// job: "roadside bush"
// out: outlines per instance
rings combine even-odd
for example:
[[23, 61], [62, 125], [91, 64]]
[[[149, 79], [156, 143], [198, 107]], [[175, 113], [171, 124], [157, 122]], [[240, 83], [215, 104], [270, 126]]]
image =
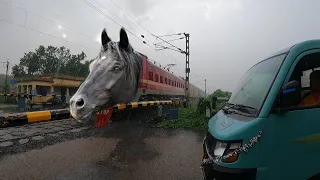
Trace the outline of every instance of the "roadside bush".
[[56, 108], [63, 108], [64, 102], [63, 104], [62, 100], [56, 97], [52, 97], [54, 98], [49, 98], [51, 99], [47, 100], [47, 103], [52, 103], [53, 107]]
[[[188, 130], [196, 131], [197, 132], [204, 133], [207, 131], [208, 127], [208, 122], [210, 118], [206, 117], [206, 110], [207, 108], [211, 109], [211, 107], [212, 101], [211, 103], [212, 96], [210, 96], [206, 98], [200, 98], [198, 103], [196, 106], [192, 106], [187, 108], [183, 108], [179, 109], [179, 118], [176, 120], [169, 120], [163, 121], [158, 124], [159, 127], [168, 128], [172, 128], [176, 129], [181, 128]], [[217, 111], [222, 107], [224, 103], [220, 102], [216, 102], [216, 108], [213, 110]]]
[[199, 132], [203, 133], [207, 131], [207, 126], [209, 118], [205, 117], [205, 113], [202, 113], [198, 112], [197, 107], [198, 106], [194, 106], [187, 108], [183, 108], [179, 109], [179, 118], [176, 120], [169, 120], [161, 122], [157, 125], [160, 127], [168, 128], [172, 128], [176, 129], [181, 128], [188, 130], [193, 130], [191, 131]]
[[197, 106], [197, 113], [199, 114], [203, 114], [205, 113], [207, 108], [211, 109], [209, 108], [211, 108], [210, 100], [207, 98], [200, 98]]

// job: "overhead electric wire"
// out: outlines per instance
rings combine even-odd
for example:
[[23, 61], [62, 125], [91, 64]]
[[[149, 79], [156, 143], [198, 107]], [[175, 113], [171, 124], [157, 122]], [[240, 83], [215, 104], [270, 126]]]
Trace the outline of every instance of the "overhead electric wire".
[[[64, 28], [79, 34], [83, 36], [92, 40], [93, 40], [93, 37], [92, 37], [81, 32], [73, 29], [73, 28], [68, 27], [56, 21], [49, 18], [45, 17], [41, 15], [28, 10], [21, 7], [7, 2], [3, 0], [0, 0], [3, 4], [4, 3], [8, 5], [24, 11], [26, 12], [26, 17], [27, 19], [27, 14], [29, 13], [34, 15], [38, 17], [43, 19], [52, 23], [54, 23], [63, 27]], [[26, 18], [25, 20], [25, 25], [26, 23]]]
[[[80, 0], [90, 7], [104, 16], [115, 23], [116, 24], [120, 26], [120, 27], [124, 27], [123, 26], [108, 15], [106, 14], [98, 8], [89, 2], [85, 0]], [[136, 35], [127, 29], [125, 30], [127, 31], [138, 39], [142, 42], [145, 42], [142, 40]]]
[[[3, 0], [0, 0], [1, 2], [26, 12], [25, 23], [25, 25], [18, 24], [7, 20], [5, 19], [0, 19], [4, 22], [24, 28], [32, 31], [58, 39], [78, 46], [84, 48], [88, 48], [84, 46], [65, 39], [43, 32], [26, 26], [26, 20], [28, 17], [28, 13], [29, 13], [45, 20], [56, 24], [64, 28], [79, 34], [83, 36], [92, 40], [93, 38], [81, 32], [69, 27], [62, 24], [56, 21], [41, 15], [28, 10], [23, 8], [7, 2]], [[85, 0], [82, 0], [83, 2], [94, 10], [101, 14], [115, 23], [121, 27], [123, 27], [122, 25], [106, 14], [98, 8], [89, 2]], [[158, 37], [153, 34], [145, 27], [134, 18], [128, 13], [115, 3], [114, 1], [110, 0], [110, 1], [137, 23], [153, 36], [157, 38], [158, 38]], [[149, 46], [151, 48], [156, 52], [158, 51], [148, 43], [147, 43], [138, 37], [138, 36], [127, 29], [126, 28], [127, 31], [145, 44]], [[182, 64], [178, 61], [168, 52], [168, 53], [174, 61], [181, 65]], [[94, 0], [94, 1], [110, 13], [110, 11], [101, 4], [98, 2]], [[137, 32], [136, 30], [126, 23], [122, 21], [120, 21], [127, 25], [132, 29]], [[115, 14], [111, 13], [114, 16], [118, 19], [119, 19]], [[177, 35], [181, 35], [181, 33], [177, 33], [179, 34], [174, 34]], [[177, 47], [171, 44], [173, 47], [177, 48]], [[162, 52], [161, 54], [165, 57], [165, 56]], [[169, 36], [170, 35], [166, 35], [164, 36]], [[165, 40], [162, 41], [166, 42]], [[178, 68], [180, 68], [179, 65]]]
[[157, 37], [162, 37], [171, 36], [182, 35], [182, 33], [176, 33], [178, 34], [174, 34], [166, 35], [159, 36]]
[[[82, 0], [82, 2], [83, 2], [90, 7], [110, 20], [112, 21], [121, 27], [123, 27], [122, 25], [108, 15], [106, 14], [98, 8], [92, 4], [85, 0]], [[147, 45], [156, 52], [157, 52], [155, 48], [153, 47], [148, 43], [147, 43], [139, 38], [139, 37], [127, 29], [126, 29], [127, 31], [141, 41], [145, 44]], [[173, 57], [174, 61], [179, 62], [174, 58]]]
[[[139, 34], [137, 30], [131, 26], [131, 25], [124, 21], [116, 15], [111, 11], [108, 9], [103, 5], [97, 1], [96, 0], [92, 0], [96, 3], [111, 14], [123, 23], [127, 25], [128, 27], [129, 25], [129, 28], [138, 34]], [[149, 44], [145, 43], [143, 44], [147, 44], [149, 47]], [[144, 39], [146, 39], [148, 41], [145, 37]], [[150, 43], [150, 42], [151, 41], [147, 42]]]
[[69, 43], [74, 44], [80, 47], [85, 48], [89, 48], [82, 45], [76, 43], [62, 38], [60, 38], [56, 36], [43, 32], [29, 27], [22, 25], [9, 21], [5, 19], [0, 18], [0, 20], [4, 21], [10, 24], [18, 26], [32, 31], [45, 35], [50, 36], [50, 37], [58, 39]]
[[[111, 2], [123, 12], [127, 15], [139, 25], [144, 29], [150, 34], [155, 37], [158, 37], [156, 36], [152, 33], [144, 26], [138, 21], [128, 13], [116, 3], [112, 0], [110, 0]], [[178, 62], [168, 51], [168, 55], [169, 53], [175, 62], [176, 60], [177, 64]], [[153, 49], [157, 52], [157, 50], [153, 48], [153, 47], [148, 44], [147, 45]], [[177, 33], [180, 34], [182, 33]]]
[[118, 8], [132, 19], [143, 28], [149, 33], [152, 34], [150, 31], [139, 22], [128, 13], [124, 10], [116, 3], [112, 0], [110, 0], [114, 5], [118, 7]]
[[95, 0], [92, 0], [104, 9], [114, 16], [123, 23], [129, 26], [130, 28], [131, 29], [132, 29], [137, 32], [136, 30], [131, 27], [132, 26], [128, 24], [119, 18], [117, 16], [104, 6], [102, 4]]
[[[169, 42], [180, 40], [186, 38], [184, 37], [180, 37], [180, 38], [169, 40], [166, 41]], [[164, 43], [165, 42], [160, 42], [158, 43], [153, 44], [156, 45]]]

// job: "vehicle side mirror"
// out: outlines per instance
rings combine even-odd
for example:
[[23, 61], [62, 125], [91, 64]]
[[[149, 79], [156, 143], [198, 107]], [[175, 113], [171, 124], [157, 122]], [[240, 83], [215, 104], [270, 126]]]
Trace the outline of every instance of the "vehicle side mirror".
[[300, 82], [299, 82], [295, 80], [289, 82], [283, 86], [281, 91], [280, 94], [280, 101], [279, 108], [282, 109], [287, 109], [291, 107], [295, 106], [299, 104], [301, 100], [301, 87]]

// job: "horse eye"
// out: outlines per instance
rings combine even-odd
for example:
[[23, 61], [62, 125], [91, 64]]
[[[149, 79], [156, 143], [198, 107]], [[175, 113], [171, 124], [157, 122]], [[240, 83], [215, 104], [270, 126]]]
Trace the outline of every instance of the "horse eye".
[[114, 71], [119, 71], [120, 69], [120, 67], [118, 66], [116, 66], [114, 67], [113, 68]]

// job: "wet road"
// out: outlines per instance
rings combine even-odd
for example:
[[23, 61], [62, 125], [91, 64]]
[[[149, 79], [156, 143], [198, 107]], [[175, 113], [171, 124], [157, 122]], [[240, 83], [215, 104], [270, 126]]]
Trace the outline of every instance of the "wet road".
[[[116, 122], [104, 128], [98, 129], [86, 126], [81, 126], [72, 120], [63, 120], [61, 121], [49, 122], [45, 125], [39, 124], [7, 129], [9, 131], [0, 132], [0, 142], [1, 157], [0, 170], [0, 179], [33, 179], [38, 180], [47, 179], [64, 180], [69, 179], [73, 180], [84, 179], [111, 179], [147, 179], [160, 180], [164, 179], [168, 180], [179, 179], [202, 179], [202, 174], [199, 167], [200, 163], [201, 145], [202, 137], [195, 133], [181, 130], [169, 130], [157, 128], [144, 127], [132, 122]], [[26, 133], [31, 130], [36, 133]], [[15, 137], [5, 139], [5, 137]]]

